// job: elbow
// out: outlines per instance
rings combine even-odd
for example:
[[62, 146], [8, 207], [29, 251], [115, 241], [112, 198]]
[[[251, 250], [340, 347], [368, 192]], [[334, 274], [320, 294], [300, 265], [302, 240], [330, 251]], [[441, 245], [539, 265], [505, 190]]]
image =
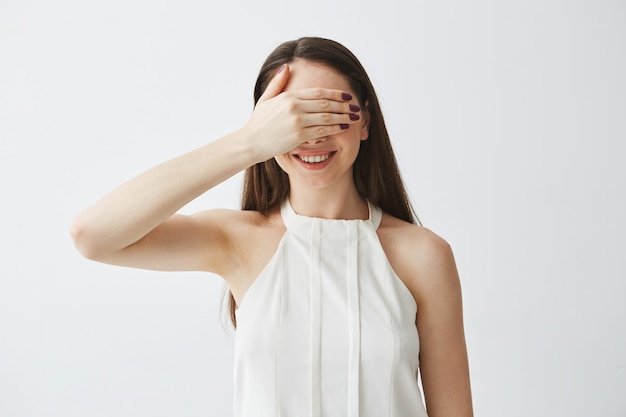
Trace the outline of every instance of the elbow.
[[85, 219], [82, 213], [74, 218], [71, 224], [69, 233], [75, 247], [82, 256], [88, 259], [97, 261], [101, 259], [102, 255], [102, 251], [98, 243], [97, 234]]

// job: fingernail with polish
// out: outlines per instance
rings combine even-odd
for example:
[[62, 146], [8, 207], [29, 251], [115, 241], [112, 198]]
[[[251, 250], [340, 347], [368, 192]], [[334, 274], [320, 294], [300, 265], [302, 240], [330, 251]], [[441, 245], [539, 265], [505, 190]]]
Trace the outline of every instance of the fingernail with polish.
[[340, 124], [340, 128], [343, 130], [345, 130], [349, 128], [349, 125], [347, 124]]
[[349, 107], [352, 112], [359, 112], [361, 109], [358, 105], [352, 104], [350, 104]]
[[356, 114], [350, 114], [349, 116], [352, 121], [355, 121], [360, 119], [360, 116]]
[[351, 100], [353, 98], [351, 94], [344, 92], [342, 94], [342, 99], [345, 100]]

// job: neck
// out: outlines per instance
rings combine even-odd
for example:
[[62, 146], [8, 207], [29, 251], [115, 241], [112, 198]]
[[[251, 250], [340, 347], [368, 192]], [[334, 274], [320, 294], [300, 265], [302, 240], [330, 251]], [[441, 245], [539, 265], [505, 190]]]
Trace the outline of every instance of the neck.
[[347, 220], [360, 219], [365, 220], [369, 218], [369, 209], [366, 201], [357, 192], [353, 184], [352, 186], [345, 190], [327, 189], [305, 189], [292, 186], [289, 197], [290, 204], [295, 212], [303, 216], [333, 219], [343, 219]]

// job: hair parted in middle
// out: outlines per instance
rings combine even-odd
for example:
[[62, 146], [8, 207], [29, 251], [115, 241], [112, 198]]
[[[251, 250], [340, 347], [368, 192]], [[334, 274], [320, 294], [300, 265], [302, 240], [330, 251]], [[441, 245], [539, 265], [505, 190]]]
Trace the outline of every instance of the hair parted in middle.
[[[411, 204], [401, 178], [379, 103], [371, 81], [360, 62], [346, 47], [335, 41], [317, 37], [304, 37], [299, 39], [282, 43], [271, 53], [263, 64], [256, 82], [254, 92], [254, 101], [255, 105], [281, 66], [292, 62], [299, 58], [324, 65], [340, 73], [345, 77], [355, 94], [359, 104], [364, 111], [369, 113], [369, 138], [361, 143], [360, 149], [353, 166], [353, 176], [356, 188], [360, 196], [389, 214], [411, 223], [420, 224]], [[241, 209], [258, 211], [266, 215], [281, 205], [289, 193], [290, 186], [288, 176], [273, 158], [256, 164], [245, 171]]]

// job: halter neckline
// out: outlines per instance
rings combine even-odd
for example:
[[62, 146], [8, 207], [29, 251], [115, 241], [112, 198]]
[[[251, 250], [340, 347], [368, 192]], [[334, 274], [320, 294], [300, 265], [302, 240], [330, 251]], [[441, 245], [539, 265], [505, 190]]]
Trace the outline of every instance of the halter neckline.
[[307, 216], [296, 213], [293, 209], [288, 198], [286, 198], [281, 207], [281, 215], [284, 223], [287, 228], [297, 220], [315, 220], [325, 222], [336, 222], [340, 223], [347, 222], [361, 222], [370, 223], [375, 230], [379, 227], [382, 217], [382, 210], [378, 207], [373, 205], [367, 200], [369, 214], [368, 219], [331, 219]]

